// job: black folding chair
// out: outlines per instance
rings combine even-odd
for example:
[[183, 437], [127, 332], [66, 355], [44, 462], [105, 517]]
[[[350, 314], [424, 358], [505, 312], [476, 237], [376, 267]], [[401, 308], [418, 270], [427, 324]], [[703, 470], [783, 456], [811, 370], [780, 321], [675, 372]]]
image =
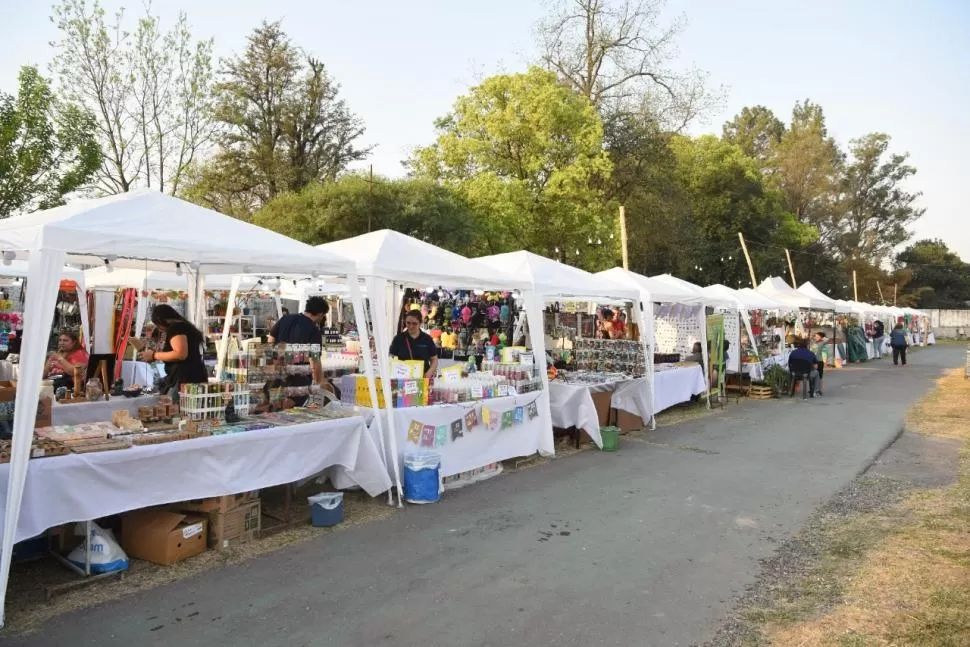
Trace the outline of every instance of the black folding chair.
[[810, 375], [814, 367], [813, 363], [808, 360], [795, 358], [789, 361], [789, 369], [792, 375], [792, 383], [790, 397], [793, 397], [797, 383], [801, 379], [803, 399], [807, 399], [809, 395], [810, 379]]

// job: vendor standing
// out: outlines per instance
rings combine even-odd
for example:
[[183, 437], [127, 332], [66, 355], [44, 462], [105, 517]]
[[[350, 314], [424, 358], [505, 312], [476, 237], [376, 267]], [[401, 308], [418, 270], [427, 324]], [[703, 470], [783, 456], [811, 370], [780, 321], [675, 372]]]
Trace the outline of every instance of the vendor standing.
[[[274, 344], [298, 344], [319, 346], [323, 350], [323, 337], [321, 327], [329, 311], [329, 305], [324, 297], [314, 296], [307, 299], [303, 314], [286, 314], [274, 325], [269, 335], [269, 343]], [[286, 387], [309, 387], [314, 383], [323, 386], [324, 382], [321, 360], [317, 357], [309, 359], [312, 377], [296, 374], [286, 376]], [[297, 406], [302, 406], [308, 401], [308, 395], [293, 394], [291, 398]]]
[[439, 351], [431, 336], [421, 330], [422, 313], [417, 310], [410, 310], [405, 317], [405, 330], [394, 337], [390, 346], [389, 352], [391, 356], [404, 361], [419, 360], [424, 362], [424, 375], [431, 378], [437, 373]]
[[208, 373], [203, 360], [204, 337], [200, 331], [173, 308], [165, 303], [154, 306], [150, 320], [156, 328], [165, 334], [166, 338], [161, 351], [148, 349], [139, 353], [138, 357], [141, 361], [150, 362], [159, 361], [165, 363], [166, 377], [163, 393], [177, 400], [181, 384], [208, 383]]
[[58, 337], [58, 350], [50, 353], [43, 373], [45, 379], [51, 379], [55, 381], [55, 388], [63, 386], [70, 389], [74, 387], [74, 378], [75, 369], [80, 369], [81, 373], [85, 375], [89, 357], [87, 351], [82, 347], [78, 333], [71, 330], [63, 330]]

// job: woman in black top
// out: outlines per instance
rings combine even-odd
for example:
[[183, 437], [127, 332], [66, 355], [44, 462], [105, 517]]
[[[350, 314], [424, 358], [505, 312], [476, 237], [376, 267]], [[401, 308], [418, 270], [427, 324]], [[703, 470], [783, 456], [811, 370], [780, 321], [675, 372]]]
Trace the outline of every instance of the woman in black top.
[[164, 362], [167, 374], [164, 393], [177, 398], [180, 385], [190, 383], [207, 383], [208, 373], [203, 360], [203, 349], [204, 339], [202, 333], [169, 305], [159, 304], [153, 309], [151, 320], [154, 326], [166, 334], [166, 340], [161, 351], [145, 350], [139, 354], [139, 359], [146, 362], [159, 361]]
[[423, 317], [419, 310], [411, 310], [405, 317], [406, 330], [394, 337], [389, 350], [390, 355], [400, 360], [422, 360], [424, 364], [424, 376], [433, 378], [437, 371], [438, 357], [439, 351], [431, 336], [421, 330], [420, 326]]

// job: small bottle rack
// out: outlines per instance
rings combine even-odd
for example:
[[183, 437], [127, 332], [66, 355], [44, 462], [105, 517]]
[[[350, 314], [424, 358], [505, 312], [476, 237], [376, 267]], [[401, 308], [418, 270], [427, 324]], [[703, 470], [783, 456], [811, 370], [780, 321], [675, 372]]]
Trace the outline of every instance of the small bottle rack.
[[183, 418], [196, 421], [218, 421], [225, 420], [227, 407], [232, 404], [237, 416], [244, 416], [248, 414], [250, 406], [250, 389], [248, 385], [229, 382], [184, 384], [180, 387], [179, 400], [181, 414]]
[[[311, 396], [312, 369], [311, 360], [321, 360], [321, 345], [301, 344], [284, 344], [274, 345], [262, 344], [252, 346], [246, 351], [232, 354], [227, 360], [226, 373], [231, 382], [248, 386], [251, 403], [254, 408], [269, 404], [280, 405], [288, 398]], [[343, 362], [336, 361], [330, 362], [329, 357], [321, 362], [325, 368], [332, 363], [332, 377], [353, 372], [356, 367], [344, 366]]]

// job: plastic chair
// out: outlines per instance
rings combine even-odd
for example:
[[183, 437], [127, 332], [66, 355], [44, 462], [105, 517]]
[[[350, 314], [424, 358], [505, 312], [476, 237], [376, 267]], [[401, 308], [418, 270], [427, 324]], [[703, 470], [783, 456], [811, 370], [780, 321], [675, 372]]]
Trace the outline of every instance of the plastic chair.
[[794, 358], [789, 360], [789, 368], [792, 375], [792, 383], [790, 397], [793, 397], [798, 380], [802, 380], [802, 391], [803, 399], [807, 399], [809, 395], [810, 379], [810, 375], [815, 366], [810, 360]]

